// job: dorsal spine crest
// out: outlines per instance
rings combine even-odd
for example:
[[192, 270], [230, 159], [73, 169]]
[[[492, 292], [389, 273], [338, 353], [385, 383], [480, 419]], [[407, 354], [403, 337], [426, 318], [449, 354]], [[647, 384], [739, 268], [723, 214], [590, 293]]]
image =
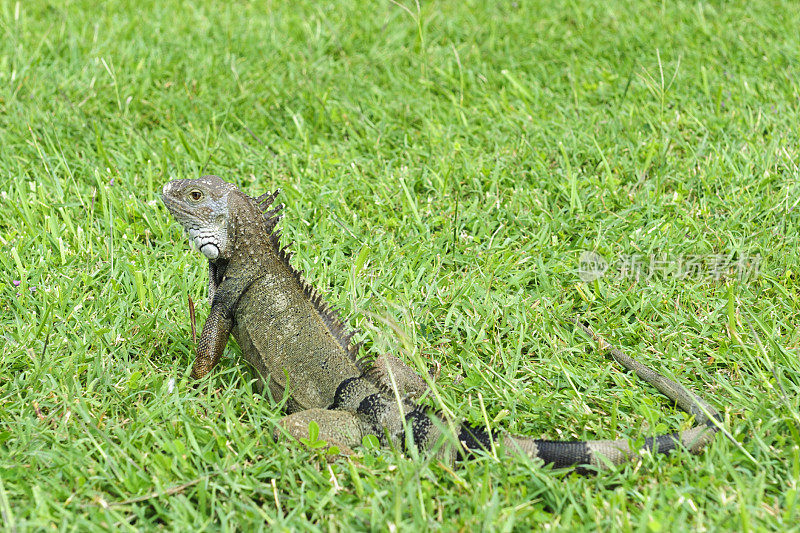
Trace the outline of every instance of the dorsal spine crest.
[[348, 328], [341, 319], [338, 312], [327, 304], [319, 291], [306, 281], [302, 273], [291, 265], [292, 252], [291, 243], [281, 246], [280, 240], [281, 230], [277, 227], [283, 216], [282, 211], [284, 207], [282, 203], [270, 209], [275, 200], [280, 193], [280, 188], [270, 193], [266, 193], [253, 200], [262, 212], [265, 219], [268, 233], [268, 241], [279, 258], [291, 271], [302, 289], [303, 293], [311, 303], [335, 339], [363, 371], [368, 369], [368, 364], [365, 359], [357, 358], [362, 344], [351, 342], [357, 332]]

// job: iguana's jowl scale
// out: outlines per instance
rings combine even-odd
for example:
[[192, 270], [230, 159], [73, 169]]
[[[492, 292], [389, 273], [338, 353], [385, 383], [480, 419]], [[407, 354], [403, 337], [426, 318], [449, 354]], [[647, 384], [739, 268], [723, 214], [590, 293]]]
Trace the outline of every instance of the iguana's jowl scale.
[[[273, 398], [281, 398], [288, 387], [287, 415], [280, 424], [294, 438], [306, 437], [311, 420], [320, 427], [320, 438], [346, 452], [371, 433], [396, 446], [405, 447], [407, 433], [421, 449], [437, 449], [442, 458], [454, 458], [470, 450], [491, 448], [494, 444], [509, 453], [523, 453], [556, 466], [602, 466], [622, 463], [635, 454], [626, 440], [565, 442], [547, 441], [490, 432], [482, 427], [446, 423], [438, 415], [413, 402], [427, 389], [424, 381], [396, 357], [382, 356], [366, 365], [357, 359], [358, 347], [351, 344], [351, 335], [337, 316], [291, 265], [286, 249], [280, 247], [277, 225], [282, 205], [269, 210], [278, 192], [253, 199], [214, 175], [196, 179], [174, 180], [164, 186], [162, 200], [209, 261], [209, 296], [212, 308], [202, 333], [191, 376], [202, 379], [217, 363], [231, 333], [235, 336], [245, 358], [255, 370], [259, 387], [269, 387]], [[716, 426], [711, 419], [720, 417], [713, 408], [675, 383], [612, 348], [611, 353], [618, 362], [649, 383], [694, 416], [699, 425], [687, 431], [647, 439], [643, 448], [665, 453], [682, 446], [696, 453], [713, 438]], [[579, 324], [588, 333], [598, 339], [587, 326]]]

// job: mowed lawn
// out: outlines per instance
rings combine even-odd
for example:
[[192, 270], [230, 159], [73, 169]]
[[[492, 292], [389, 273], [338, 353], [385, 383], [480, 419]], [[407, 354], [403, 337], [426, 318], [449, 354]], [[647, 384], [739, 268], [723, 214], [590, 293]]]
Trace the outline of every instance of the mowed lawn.
[[[0, 530], [104, 530], [108, 529], [373, 531], [582, 530], [659, 531], [792, 530], [800, 525], [800, 365], [798, 224], [800, 220], [800, 13], [795, 2], [482, 1], [273, 2], [27, 0], [0, 4]], [[332, 460], [298, 443], [272, 442], [282, 400], [253, 396], [250, 374], [232, 341], [216, 373], [196, 387], [187, 375], [194, 355], [187, 296], [196, 303], [198, 328], [208, 314], [206, 266], [158, 199], [164, 181], [217, 173], [254, 195], [280, 187], [286, 207], [284, 242], [294, 241], [294, 263], [360, 333], [367, 354], [392, 353], [437, 379], [430, 405], [499, 429], [552, 439], [625, 438], [640, 444], [648, 436], [689, 427], [693, 421], [575, 332], [570, 322], [580, 314], [622, 349], [701, 394], [724, 414], [724, 430], [701, 455], [644, 456], [623, 467], [586, 477], [488, 454], [447, 466], [428, 456], [364, 446], [355, 457]]]

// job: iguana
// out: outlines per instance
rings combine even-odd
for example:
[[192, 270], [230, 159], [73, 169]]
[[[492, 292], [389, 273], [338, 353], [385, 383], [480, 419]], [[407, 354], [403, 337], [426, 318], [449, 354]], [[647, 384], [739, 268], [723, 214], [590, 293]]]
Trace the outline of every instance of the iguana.
[[[268, 387], [273, 398], [282, 398], [288, 388], [287, 413], [279, 426], [294, 439], [308, 438], [311, 421], [319, 427], [319, 439], [347, 454], [370, 433], [383, 442], [404, 449], [412, 443], [422, 450], [432, 450], [447, 461], [482, 450], [499, 450], [512, 454], [521, 453], [557, 467], [600, 468], [624, 462], [637, 454], [627, 439], [560, 442], [517, 436], [466, 423], [454, 423], [416, 401], [428, 389], [425, 381], [398, 358], [387, 354], [370, 361], [359, 357], [359, 345], [352, 342], [353, 334], [290, 263], [289, 247], [281, 247], [278, 225], [284, 205], [272, 206], [279, 190], [254, 199], [215, 175], [195, 179], [178, 179], [164, 184], [162, 201], [208, 260], [210, 313], [202, 330], [191, 375], [195, 380], [205, 377], [218, 362], [231, 334], [236, 338], [245, 359], [255, 371], [257, 391]], [[642, 448], [664, 454], [681, 447], [697, 453], [713, 438], [721, 417], [714, 408], [681, 386], [609, 346], [585, 324], [577, 320], [577, 325], [609, 351], [617, 362], [653, 386], [694, 417], [697, 425], [688, 430], [645, 439]]]

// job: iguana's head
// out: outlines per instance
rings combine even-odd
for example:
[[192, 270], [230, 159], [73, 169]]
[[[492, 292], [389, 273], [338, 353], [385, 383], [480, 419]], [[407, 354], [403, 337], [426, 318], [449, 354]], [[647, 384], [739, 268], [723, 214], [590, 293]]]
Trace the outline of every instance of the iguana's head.
[[229, 214], [228, 199], [230, 194], [238, 189], [234, 186], [213, 175], [209, 175], [196, 179], [181, 179], [170, 181], [163, 186], [162, 200], [174, 217], [183, 227], [200, 251], [211, 261], [229, 255]]

